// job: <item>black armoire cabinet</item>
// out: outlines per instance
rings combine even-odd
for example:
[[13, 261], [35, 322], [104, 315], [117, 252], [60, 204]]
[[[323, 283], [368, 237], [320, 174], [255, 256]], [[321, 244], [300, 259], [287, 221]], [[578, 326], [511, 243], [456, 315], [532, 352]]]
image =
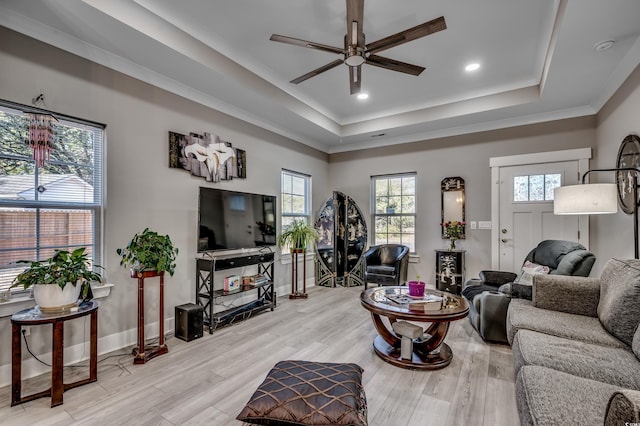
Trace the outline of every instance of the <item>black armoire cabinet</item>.
[[366, 223], [361, 211], [351, 197], [337, 191], [326, 201], [320, 212], [316, 225], [320, 238], [317, 244], [316, 273], [316, 281], [318, 285], [331, 287], [340, 286], [355, 286], [364, 284], [364, 261], [363, 254], [365, 250], [367, 239], [367, 232]]

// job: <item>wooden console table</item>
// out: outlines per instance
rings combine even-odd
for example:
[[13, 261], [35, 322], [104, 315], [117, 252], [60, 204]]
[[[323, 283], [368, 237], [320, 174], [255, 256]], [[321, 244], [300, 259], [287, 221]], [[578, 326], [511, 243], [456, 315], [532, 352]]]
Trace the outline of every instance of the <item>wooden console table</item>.
[[[11, 317], [12, 329], [12, 371], [11, 406], [34, 400], [43, 397], [51, 396], [51, 408], [63, 404], [63, 394], [66, 390], [97, 381], [97, 314], [99, 305], [98, 301], [89, 301], [81, 304], [76, 311], [67, 311], [60, 313], [43, 313], [36, 307], [23, 310], [18, 312]], [[22, 326], [32, 326], [52, 323], [52, 354], [51, 385], [49, 389], [23, 397], [21, 395], [21, 365], [22, 357], [21, 334]], [[63, 381], [64, 326], [65, 321], [85, 316], [90, 314], [90, 353], [89, 378], [66, 384]]]
[[[138, 282], [138, 345], [133, 349], [132, 353], [134, 356], [134, 364], [144, 364], [149, 360], [157, 356], [168, 353], [168, 348], [164, 341], [164, 272], [158, 273], [156, 270], [140, 272], [131, 270], [131, 278], [137, 278]], [[145, 352], [145, 346], [144, 329], [145, 325], [144, 316], [144, 279], [153, 277], [160, 277], [159, 302], [159, 341], [158, 346], [151, 348]]]

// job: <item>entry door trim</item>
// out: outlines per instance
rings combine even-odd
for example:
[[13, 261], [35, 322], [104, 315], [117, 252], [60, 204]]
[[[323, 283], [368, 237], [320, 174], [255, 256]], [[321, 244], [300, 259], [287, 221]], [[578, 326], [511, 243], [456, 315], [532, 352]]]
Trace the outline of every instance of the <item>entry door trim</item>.
[[[500, 167], [527, 165], [545, 163], [551, 163], [569, 161], [578, 161], [578, 183], [581, 177], [589, 168], [589, 161], [592, 157], [592, 152], [591, 148], [581, 148], [577, 149], [564, 150], [498, 157], [490, 157], [491, 177], [492, 182], [491, 189], [491, 220], [492, 224], [491, 235], [491, 249], [492, 269], [498, 270], [499, 264], [500, 235], [499, 231], [500, 225], [499, 221], [500, 217]], [[580, 215], [579, 220], [580, 238], [579, 242], [589, 249], [589, 219], [587, 215]]]

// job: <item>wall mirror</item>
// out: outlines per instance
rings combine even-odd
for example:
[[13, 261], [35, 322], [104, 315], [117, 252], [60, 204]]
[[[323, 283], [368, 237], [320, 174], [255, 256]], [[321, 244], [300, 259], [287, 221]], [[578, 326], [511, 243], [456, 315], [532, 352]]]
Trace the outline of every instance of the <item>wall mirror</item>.
[[[447, 177], [442, 180], [441, 185], [441, 204], [442, 224], [449, 221], [465, 221], [465, 181], [460, 177]], [[444, 226], [441, 226], [442, 239], [447, 239], [445, 232]], [[461, 240], [465, 238], [465, 231], [460, 236]]]

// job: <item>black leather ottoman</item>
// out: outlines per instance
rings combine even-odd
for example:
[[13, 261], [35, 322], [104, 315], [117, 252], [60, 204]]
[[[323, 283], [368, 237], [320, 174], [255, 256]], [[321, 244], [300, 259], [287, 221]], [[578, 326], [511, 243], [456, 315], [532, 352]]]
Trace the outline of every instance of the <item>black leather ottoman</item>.
[[367, 412], [366, 399], [362, 382], [362, 368], [356, 364], [326, 363], [287, 360], [277, 363], [258, 388], [237, 418], [249, 424], [262, 425], [347, 425], [367, 426]]

